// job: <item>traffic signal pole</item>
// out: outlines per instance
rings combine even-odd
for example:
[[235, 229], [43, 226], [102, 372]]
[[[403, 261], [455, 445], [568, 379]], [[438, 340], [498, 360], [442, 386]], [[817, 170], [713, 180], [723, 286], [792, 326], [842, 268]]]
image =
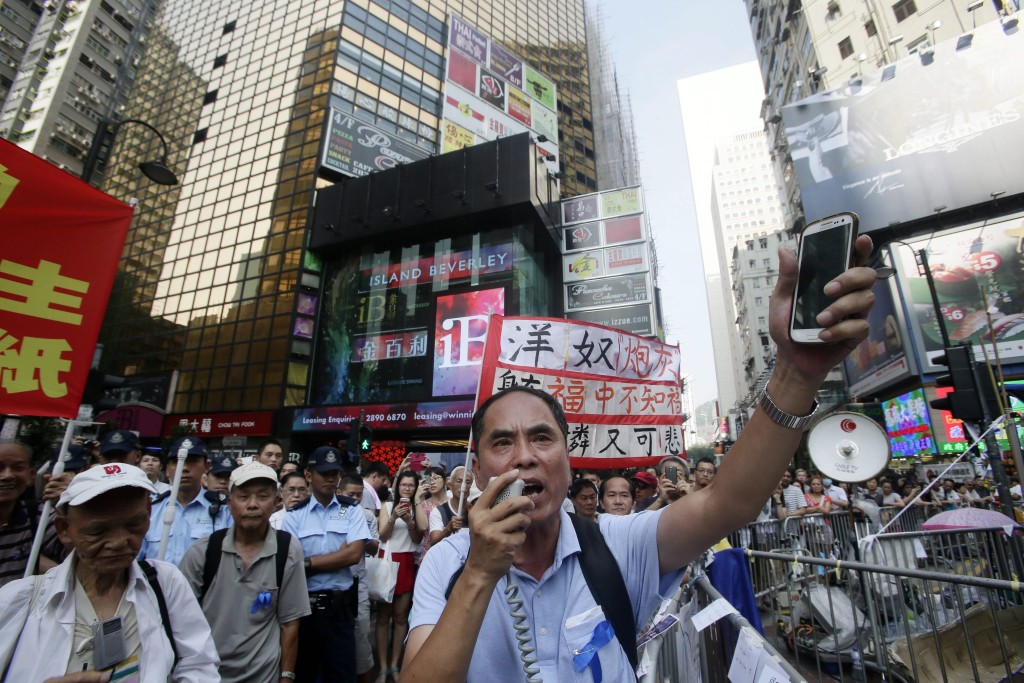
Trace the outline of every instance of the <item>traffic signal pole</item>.
[[[1006, 473], [1000, 448], [994, 431], [988, 431], [985, 441], [989, 462], [1000, 500], [1000, 507], [1005, 514], [1014, 519], [1013, 503], [1009, 491], [1009, 481]], [[925, 276], [931, 297], [937, 324], [947, 357], [951, 344], [945, 324], [945, 319], [938, 296], [932, 272], [929, 265], [927, 249], [922, 248], [916, 252], [918, 266]], [[985, 431], [995, 418], [987, 401], [981, 400], [980, 391], [975, 391], [981, 405], [984, 423], [981, 428]], [[970, 365], [976, 390], [981, 388], [971, 345], [967, 344]], [[1015, 425], [1010, 421], [1006, 427], [1015, 432]]]

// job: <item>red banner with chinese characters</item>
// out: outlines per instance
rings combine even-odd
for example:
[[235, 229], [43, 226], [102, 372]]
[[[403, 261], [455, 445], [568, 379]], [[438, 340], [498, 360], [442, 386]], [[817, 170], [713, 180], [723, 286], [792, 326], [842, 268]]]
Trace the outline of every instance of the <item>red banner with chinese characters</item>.
[[0, 414], [76, 417], [112, 286], [132, 214], [132, 208], [5, 140], [0, 140], [0, 293]]
[[601, 325], [551, 318], [492, 316], [490, 320], [477, 406], [499, 390], [515, 385], [531, 386], [549, 392], [563, 407], [569, 424], [568, 445], [570, 465], [576, 468], [615, 468], [649, 466], [668, 454], [684, 456], [679, 348]]

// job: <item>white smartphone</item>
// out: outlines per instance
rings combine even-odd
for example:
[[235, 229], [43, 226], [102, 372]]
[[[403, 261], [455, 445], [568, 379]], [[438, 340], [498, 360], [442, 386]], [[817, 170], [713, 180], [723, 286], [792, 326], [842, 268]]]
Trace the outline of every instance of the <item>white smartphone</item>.
[[851, 211], [827, 217], [811, 223], [804, 230], [801, 237], [798, 260], [799, 271], [790, 324], [790, 338], [797, 343], [807, 344], [826, 343], [818, 337], [822, 329], [815, 318], [835, 300], [823, 292], [825, 286], [853, 265], [854, 246], [858, 233], [858, 216]]

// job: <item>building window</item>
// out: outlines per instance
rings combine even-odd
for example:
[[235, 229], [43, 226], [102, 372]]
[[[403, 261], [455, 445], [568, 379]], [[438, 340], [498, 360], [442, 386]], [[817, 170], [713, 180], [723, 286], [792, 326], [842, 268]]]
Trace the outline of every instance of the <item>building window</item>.
[[873, 19], [869, 19], [864, 25], [864, 29], [868, 37], [874, 37], [877, 33], [877, 29], [875, 23]]
[[199, 130], [194, 134], [192, 144], [194, 145], [202, 142], [206, 140], [208, 132], [208, 128], [204, 128]]
[[759, 238], [758, 242], [759, 244], [759, 248], [763, 249], [767, 249], [768, 247], [768, 242], [767, 238]]
[[767, 335], [760, 335], [760, 340], [762, 347], [766, 347], [765, 348], [769, 347], [770, 343], [769, 338]]
[[755, 297], [755, 305], [759, 306], [763, 306], [763, 298], [761, 297]]
[[218, 90], [214, 90], [206, 92], [203, 99], [203, 106], [210, 104], [216, 101], [217, 97]]
[[236, 27], [236, 21], [232, 20], [224, 25], [223, 30], [223, 35], [234, 31]]
[[917, 9], [914, 0], [900, 0], [891, 6], [898, 24], [917, 12]]
[[213, 64], [214, 69], [226, 66], [227, 60], [227, 54], [223, 54], [216, 57]]
[[854, 48], [850, 37], [846, 37], [838, 43], [839, 52], [840, 52], [841, 59], [845, 59], [853, 54]]

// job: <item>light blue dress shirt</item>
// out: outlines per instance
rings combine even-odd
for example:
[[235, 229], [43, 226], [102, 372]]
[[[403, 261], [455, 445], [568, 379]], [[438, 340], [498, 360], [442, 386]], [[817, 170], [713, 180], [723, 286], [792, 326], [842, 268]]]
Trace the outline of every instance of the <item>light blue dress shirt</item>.
[[[211, 503], [204, 497], [205, 489], [200, 487], [198, 495], [184, 507], [176, 500], [177, 509], [171, 529], [165, 561], [178, 565], [189, 547], [195, 542], [212, 534], [214, 531], [230, 527], [234, 523], [226, 502], [221, 507], [214, 521], [210, 514]], [[170, 502], [170, 496], [152, 506], [149, 532], [146, 534], [140, 554], [142, 559], [156, 559], [164, 526], [164, 512]]]
[[[512, 581], [520, 590], [540, 670], [539, 679], [546, 681], [593, 681], [592, 670], [588, 667], [578, 674], [573, 668], [573, 652], [589, 643], [597, 626], [606, 617], [590, 592], [578, 563], [579, 542], [567, 513], [562, 510], [560, 533], [556, 545], [554, 563], [538, 581], [515, 568], [511, 569]], [[643, 628], [660, 603], [659, 592], [678, 585], [679, 572], [661, 577], [656, 536], [657, 525], [662, 510], [624, 516], [600, 515], [598, 522], [602, 533], [621, 570], [634, 611], [637, 628]], [[522, 680], [522, 666], [505, 594], [506, 580], [502, 578], [491, 596], [469, 668], [468, 682], [492, 683], [501, 671], [511, 679]], [[436, 624], [446, 603], [445, 593], [452, 576], [468, 557], [470, 538], [468, 531], [464, 530], [432, 546], [424, 558], [417, 576], [416, 589], [410, 620], [410, 632], [418, 626]], [[615, 638], [598, 651], [604, 683], [634, 680], [627, 657]]]
[[[325, 508], [314, 495], [306, 505], [288, 511], [280, 528], [297, 537], [301, 544], [306, 557], [328, 554], [338, 551], [344, 544], [361, 540], [366, 541], [371, 539], [362, 506], [342, 506], [335, 496]], [[350, 566], [330, 572], [315, 573], [306, 579], [309, 592], [328, 590], [347, 590], [353, 585], [353, 576]]]

